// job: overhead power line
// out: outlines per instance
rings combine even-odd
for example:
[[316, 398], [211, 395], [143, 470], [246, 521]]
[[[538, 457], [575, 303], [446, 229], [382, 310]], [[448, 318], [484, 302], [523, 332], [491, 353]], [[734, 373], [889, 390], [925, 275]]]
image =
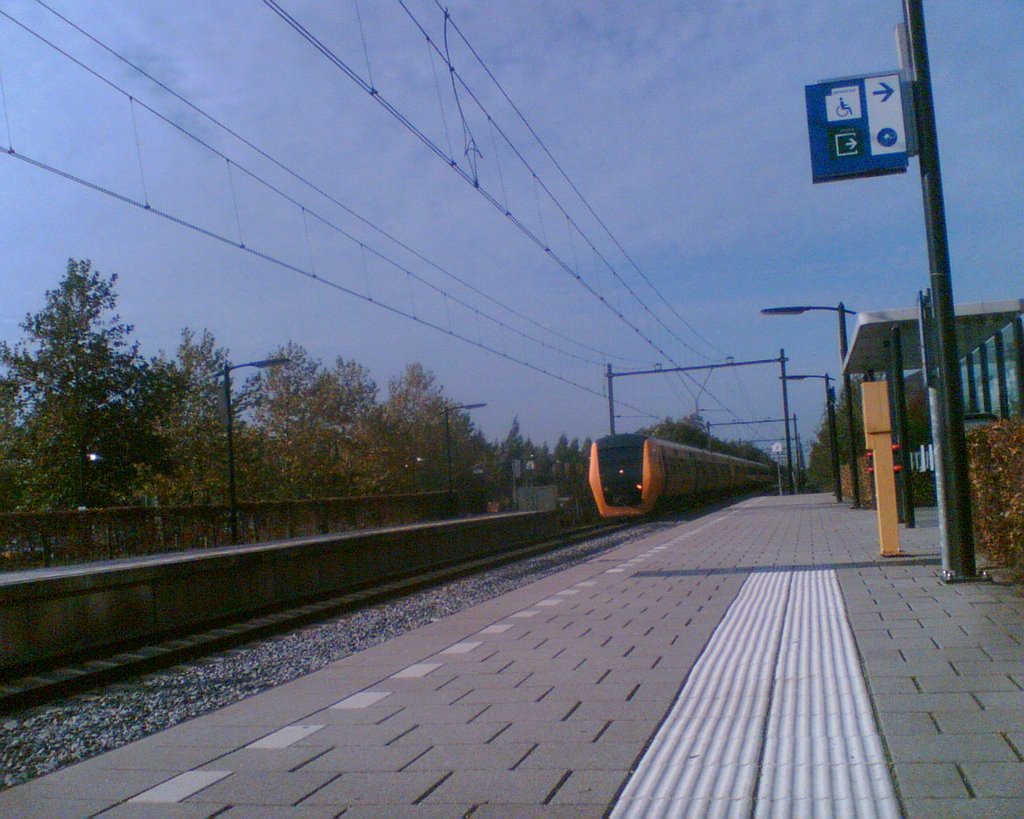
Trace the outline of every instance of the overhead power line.
[[[448, 67], [454, 89], [456, 79], [484, 115], [489, 123], [501, 136], [505, 143], [530, 174], [535, 185], [544, 191], [550, 202], [554, 205], [628, 293], [654, 321], [658, 324], [676, 341], [684, 347], [702, 358], [709, 360], [707, 356], [697, 350], [671, 329], [646, 303], [634, 289], [621, 275], [607, 257], [585, 233], [507, 134], [497, 122], [453, 65], [447, 44], [447, 31], [450, 15], [445, 10], [445, 45], [443, 51], [433, 40], [422, 24], [408, 8], [403, 0], [399, 3], [435, 52]], [[471, 152], [467, 142], [467, 156], [471, 157], [472, 180], [475, 188], [481, 189], [476, 172], [475, 152]], [[455, 91], [456, 102], [465, 127], [465, 118], [456, 88]], [[551, 252], [548, 242], [544, 238], [542, 243], [546, 252]], [[626, 324], [631, 324], [621, 312], [617, 313]], [[505, 214], [509, 215], [506, 207]]]
[[[127, 195], [85, 179], [70, 172], [10, 148], [3, 154], [15, 159], [150, 214], [241, 251], [274, 265], [297, 274], [393, 314], [463, 342], [484, 351], [598, 397], [604, 397], [600, 391], [592, 388], [457, 332], [422, 318], [408, 311], [360, 293], [344, 285], [217, 232]], [[638, 408], [623, 404], [638, 412], [644, 412]]]
[[[83, 28], [40, 0], [35, 0], [38, 4], [76, 31], [219, 128], [363, 224], [435, 270], [517, 318], [556, 338], [597, 355], [606, 360], [611, 357], [621, 360], [629, 360], [576, 340], [531, 318], [515, 308], [504, 303], [428, 258], [395, 236], [370, 221], [221, 121], [210, 114]], [[511, 333], [562, 355], [596, 366], [602, 366], [604, 362], [569, 352], [519, 330], [440, 288], [352, 235], [322, 215], [310, 209], [259, 175], [236, 162], [195, 134], [134, 97], [128, 92], [1, 9], [0, 14], [130, 100], [133, 118], [136, 104], [230, 164], [246, 175], [330, 228], [382, 260], [414, 278], [425, 286], [494, 323]]]
[[[611, 231], [607, 224], [596, 211], [548, 148], [544, 141], [531, 124], [451, 16], [447, 8], [443, 7], [439, 0], [434, 0], [435, 4], [443, 14], [454, 30], [520, 120], [587, 210], [633, 268], [663, 303], [681, 323], [710, 348], [724, 356], [728, 355], [715, 346], [697, 331], [676, 309], [665, 297], [639, 266]], [[408, 14], [412, 17], [403, 0], [398, 0]]]
[[293, 16], [286, 11], [274, 0], [263, 0], [264, 4], [278, 15], [304, 39], [388, 112], [434, 154], [443, 160], [487, 201], [498, 210], [525, 236], [544, 252], [558, 266], [598, 300], [666, 361], [676, 364], [675, 359], [636, 324], [628, 320], [621, 310], [615, 308], [539, 236], [502, 204], [470, 174], [388, 100]]
[[[635, 359], [627, 359], [581, 342], [526, 315], [519, 310], [502, 302], [465, 279], [455, 274], [410, 246], [396, 236], [369, 220], [306, 177], [270, 154], [258, 145], [202, 108], [79, 25], [48, 5], [42, 0], [35, 0], [39, 5], [83, 36], [248, 148], [339, 208], [362, 224], [449, 279], [519, 319], [542, 331], [573, 345], [602, 357], [637, 363]], [[128, 93], [5, 12], [0, 12], [10, 20], [118, 91], [130, 97]], [[150, 112], [210, 150], [226, 159], [221, 153], [190, 132], [146, 105]], [[276, 188], [261, 178], [234, 163], [242, 171], [275, 192]]]

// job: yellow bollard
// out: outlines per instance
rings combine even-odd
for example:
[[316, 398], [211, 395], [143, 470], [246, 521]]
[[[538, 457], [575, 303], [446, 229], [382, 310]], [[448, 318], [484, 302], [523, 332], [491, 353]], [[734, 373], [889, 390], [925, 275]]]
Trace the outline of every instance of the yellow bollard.
[[902, 554], [900, 549], [899, 526], [892, 440], [892, 427], [888, 396], [888, 386], [886, 382], [864, 382], [862, 386], [862, 400], [866, 446], [873, 454], [874, 480], [880, 543], [880, 555], [885, 556], [894, 556]]

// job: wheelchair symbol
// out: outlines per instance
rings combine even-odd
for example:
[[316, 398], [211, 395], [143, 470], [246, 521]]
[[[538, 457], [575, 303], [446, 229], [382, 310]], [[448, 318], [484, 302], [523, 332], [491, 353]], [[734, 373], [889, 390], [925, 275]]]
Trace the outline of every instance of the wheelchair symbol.
[[860, 90], [859, 86], [845, 86], [833, 89], [825, 98], [825, 107], [828, 122], [857, 120], [862, 117]]

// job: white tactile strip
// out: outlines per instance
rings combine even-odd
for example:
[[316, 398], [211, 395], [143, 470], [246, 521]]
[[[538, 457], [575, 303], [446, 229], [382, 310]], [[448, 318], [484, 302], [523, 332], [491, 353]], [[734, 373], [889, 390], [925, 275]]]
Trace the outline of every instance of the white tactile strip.
[[331, 710], [347, 710], [368, 708], [373, 705], [391, 695], [391, 691], [364, 691], [352, 695], [331, 706]]
[[289, 747], [293, 744], [323, 729], [324, 725], [292, 725], [280, 729], [246, 746], [250, 749], [280, 749]]
[[392, 675], [391, 679], [409, 679], [425, 677], [443, 665], [442, 663], [416, 663]]
[[466, 654], [483, 644], [479, 641], [464, 641], [452, 645], [440, 652], [441, 655], [445, 655]]
[[804, 572], [766, 572], [751, 575], [714, 633], [672, 709], [615, 806], [612, 817], [715, 815], [757, 816], [836, 815], [897, 817], [899, 812], [834, 571], [820, 570]]
[[153, 803], [158, 804], [177, 803], [197, 793], [203, 789], [231, 775], [232, 771], [189, 771], [164, 782], [157, 786], [139, 794], [128, 801], [130, 803]]
[[502, 634], [514, 627], [514, 624], [508, 623], [500, 623], [485, 627], [478, 632], [481, 635], [487, 635]]

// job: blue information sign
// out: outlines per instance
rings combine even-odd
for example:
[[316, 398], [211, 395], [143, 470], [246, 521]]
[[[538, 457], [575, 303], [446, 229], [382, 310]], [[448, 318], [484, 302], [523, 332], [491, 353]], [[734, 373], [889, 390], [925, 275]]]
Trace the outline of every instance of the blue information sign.
[[827, 81], [805, 87], [813, 183], [851, 178], [905, 172], [908, 164], [908, 152], [899, 72]]

